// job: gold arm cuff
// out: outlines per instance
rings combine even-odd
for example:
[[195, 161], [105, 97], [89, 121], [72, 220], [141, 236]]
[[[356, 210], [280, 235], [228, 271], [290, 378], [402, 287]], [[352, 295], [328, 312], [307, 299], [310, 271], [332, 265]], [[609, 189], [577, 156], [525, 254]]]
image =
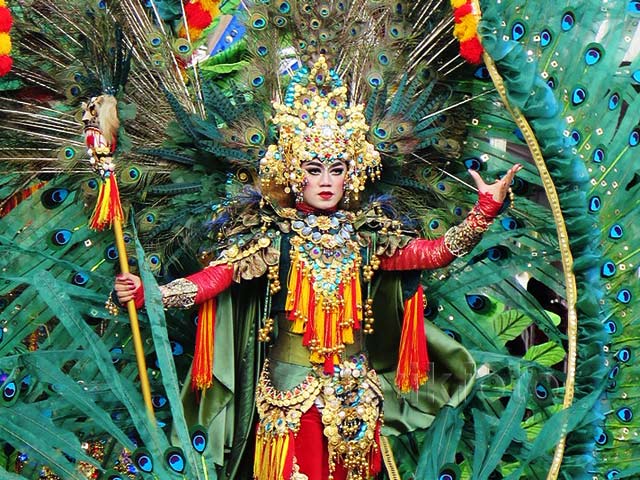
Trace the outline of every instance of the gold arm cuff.
[[197, 285], [190, 281], [184, 278], [180, 278], [160, 287], [164, 308], [190, 308], [195, 304], [195, 300], [198, 290]]
[[446, 247], [454, 256], [459, 257], [463, 256], [471, 252], [480, 241], [484, 232], [490, 227], [491, 221], [484, 215], [480, 209], [476, 206], [471, 211], [467, 217], [462, 223], [447, 230], [444, 236], [444, 243]]

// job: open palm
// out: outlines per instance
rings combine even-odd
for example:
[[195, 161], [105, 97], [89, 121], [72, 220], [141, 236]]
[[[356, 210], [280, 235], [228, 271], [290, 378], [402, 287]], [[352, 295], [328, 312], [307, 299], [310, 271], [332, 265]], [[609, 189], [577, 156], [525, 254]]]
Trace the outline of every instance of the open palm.
[[515, 174], [523, 168], [521, 164], [516, 164], [507, 171], [503, 177], [491, 184], [487, 184], [477, 171], [473, 170], [468, 170], [474, 181], [479, 193], [488, 193], [492, 195], [493, 199], [497, 202], [502, 203], [505, 199]]

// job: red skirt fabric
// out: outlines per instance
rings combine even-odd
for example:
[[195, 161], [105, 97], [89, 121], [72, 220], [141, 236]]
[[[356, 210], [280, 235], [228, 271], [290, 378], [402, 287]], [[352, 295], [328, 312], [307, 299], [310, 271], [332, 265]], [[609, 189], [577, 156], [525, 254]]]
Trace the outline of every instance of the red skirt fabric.
[[[300, 473], [306, 474], [309, 480], [329, 480], [329, 459], [327, 439], [323, 433], [322, 415], [315, 405], [302, 415], [300, 422], [300, 428], [295, 439], [295, 455]], [[376, 434], [376, 449], [371, 454], [371, 475], [373, 476], [379, 473], [382, 467], [382, 459], [379, 442], [379, 425]], [[347, 471], [342, 464], [336, 463], [333, 475], [333, 480], [346, 480]]]
[[[327, 440], [323, 433], [323, 426], [320, 412], [315, 405], [302, 415], [300, 422], [300, 428], [296, 437], [295, 442], [296, 449], [295, 454], [300, 471], [300, 473], [307, 475], [309, 480], [327, 480], [329, 477], [329, 461]], [[345, 480], [347, 472], [343, 465], [337, 464], [333, 476], [333, 480]]]

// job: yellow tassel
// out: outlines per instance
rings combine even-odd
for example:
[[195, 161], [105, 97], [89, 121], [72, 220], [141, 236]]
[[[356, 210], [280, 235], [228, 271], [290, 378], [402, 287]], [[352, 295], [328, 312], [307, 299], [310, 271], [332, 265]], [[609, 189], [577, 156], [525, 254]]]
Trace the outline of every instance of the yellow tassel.
[[5, 0], [0, 0], [0, 7], [6, 7], [6, 5]]
[[477, 32], [478, 21], [476, 15], [471, 14], [464, 16], [461, 20], [461, 22], [455, 25], [453, 34], [460, 42], [467, 41], [476, 36]]
[[[351, 281], [345, 281], [344, 295], [344, 312], [343, 319], [348, 321], [349, 320], [355, 320], [356, 312], [353, 311], [353, 296], [354, 294]], [[342, 340], [344, 344], [352, 344], [354, 341], [353, 334], [353, 330], [351, 326], [345, 326], [342, 331]]]
[[304, 333], [305, 324], [305, 320], [308, 316], [310, 301], [311, 289], [312, 287], [309, 276], [303, 275], [301, 280], [300, 297], [297, 310], [300, 315], [298, 317], [295, 321], [292, 330], [293, 333], [297, 333], [299, 334]]
[[332, 311], [329, 317], [330, 337], [330, 344], [326, 347], [332, 348], [338, 345], [338, 333], [339, 323], [342, 319], [339, 315], [340, 311]]
[[275, 462], [277, 454], [277, 438], [272, 438], [269, 442], [269, 457], [268, 455], [269, 462], [267, 466], [266, 475], [265, 480], [275, 480]]
[[285, 467], [288, 455], [288, 451], [289, 447], [290, 439], [289, 435], [284, 435], [282, 445], [282, 453], [280, 459], [278, 470], [279, 474], [279, 478], [283, 477]]
[[257, 433], [256, 438], [256, 445], [254, 455], [254, 465], [253, 469], [254, 477], [260, 478], [262, 471], [261, 473], [263, 459], [263, 455], [264, 443], [263, 436], [259, 433]]
[[256, 446], [254, 460], [254, 478], [257, 480], [284, 480], [284, 472], [287, 462], [290, 439], [288, 434], [274, 436], [270, 435], [264, 435], [259, 433], [256, 437]]
[[98, 222], [101, 224], [105, 222], [108, 216], [109, 202], [111, 195], [111, 182], [105, 181], [101, 184], [104, 190], [102, 198], [103, 201], [97, 206], [98, 210]]
[[466, 4], [468, 0], [451, 0], [451, 4], [454, 9], [459, 8]]
[[285, 311], [292, 311], [294, 307], [294, 304], [296, 292], [298, 275], [298, 269], [299, 263], [296, 258], [291, 258], [291, 266], [289, 271], [287, 285], [288, 289], [286, 301], [285, 306]]
[[7, 55], [10, 53], [12, 45], [11, 46], [11, 41], [10, 37], [8, 33], [0, 33], [0, 55]]

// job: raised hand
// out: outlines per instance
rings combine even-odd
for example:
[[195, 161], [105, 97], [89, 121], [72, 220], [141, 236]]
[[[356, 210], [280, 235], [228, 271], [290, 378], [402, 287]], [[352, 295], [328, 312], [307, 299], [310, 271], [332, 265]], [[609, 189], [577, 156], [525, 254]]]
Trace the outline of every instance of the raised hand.
[[114, 288], [118, 301], [121, 305], [125, 305], [130, 300], [134, 299], [136, 290], [141, 286], [141, 279], [137, 276], [130, 273], [120, 274], [115, 277]]
[[491, 184], [486, 183], [477, 171], [473, 170], [469, 170], [469, 173], [474, 180], [479, 193], [487, 193], [491, 194], [494, 200], [499, 203], [504, 202], [511, 184], [516, 173], [523, 168], [521, 164], [514, 164], [505, 174], [502, 178]]

